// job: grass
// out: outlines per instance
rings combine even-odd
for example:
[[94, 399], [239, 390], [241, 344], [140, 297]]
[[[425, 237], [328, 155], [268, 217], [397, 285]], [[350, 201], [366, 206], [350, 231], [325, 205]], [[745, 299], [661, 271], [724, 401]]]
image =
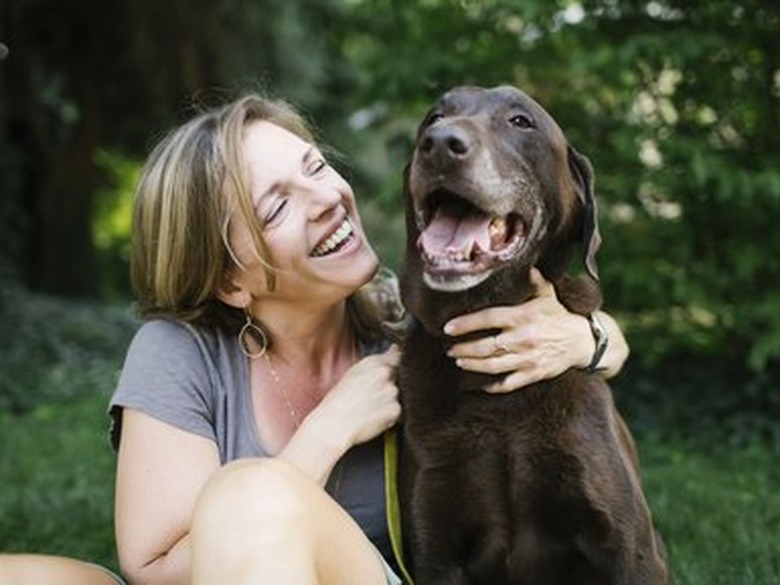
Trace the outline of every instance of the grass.
[[[0, 550], [62, 554], [96, 562], [116, 569], [112, 517], [114, 455], [108, 443], [108, 421], [105, 410], [128, 341], [136, 325], [125, 308], [115, 308], [37, 298], [16, 298], [13, 311], [4, 312], [1, 325], [16, 333], [14, 350], [0, 352], [0, 459]], [[731, 445], [718, 438], [697, 436], [687, 440], [660, 438], [647, 434], [639, 437], [647, 497], [668, 547], [678, 585], [780, 585], [780, 457], [771, 448], [758, 443], [745, 447]]]
[[106, 438], [105, 398], [101, 394], [71, 399], [65, 403], [52, 406], [42, 405], [23, 415], [14, 416], [4, 415], [0, 419], [0, 477], [4, 478], [0, 498], [0, 548], [5, 552], [36, 552], [66, 555], [93, 561], [116, 569], [112, 522], [113, 476], [114, 457]]
[[758, 445], [740, 447], [711, 443], [706, 445], [700, 440], [683, 443], [658, 440], [642, 436], [640, 444], [646, 493], [657, 524], [669, 549], [677, 583], [684, 585], [767, 585], [780, 584], [780, 457], [769, 448]]
[[108, 440], [107, 403], [121, 366], [123, 355], [136, 324], [127, 308], [71, 302], [25, 294], [21, 291], [5, 290], [0, 303], [0, 327], [4, 332], [0, 354], [0, 551], [58, 554], [89, 560], [116, 569], [112, 519], [113, 481], [115, 457]]

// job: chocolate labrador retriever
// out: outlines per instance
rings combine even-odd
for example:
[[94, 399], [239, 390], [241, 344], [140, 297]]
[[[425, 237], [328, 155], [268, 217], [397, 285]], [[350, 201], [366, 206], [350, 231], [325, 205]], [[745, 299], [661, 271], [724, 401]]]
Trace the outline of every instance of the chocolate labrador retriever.
[[[454, 340], [442, 334], [443, 325], [450, 317], [490, 306], [518, 304], [532, 295], [528, 269], [535, 264], [553, 284], [563, 305], [586, 316], [600, 306], [595, 254], [600, 242], [590, 162], [570, 147], [554, 119], [529, 96], [514, 87], [459, 87], [443, 95], [421, 124], [412, 158], [405, 172], [407, 246], [401, 283], [403, 300], [412, 318], [398, 375], [404, 414], [400, 447], [399, 489], [405, 542], [417, 585], [618, 585], [670, 584], [663, 547], [641, 489], [639, 468], [633, 441], [613, 403], [609, 387], [598, 373], [572, 369], [560, 376], [508, 394], [489, 394], [480, 390], [491, 378], [462, 372], [445, 353]], [[580, 247], [588, 276], [567, 276], [569, 260]]]

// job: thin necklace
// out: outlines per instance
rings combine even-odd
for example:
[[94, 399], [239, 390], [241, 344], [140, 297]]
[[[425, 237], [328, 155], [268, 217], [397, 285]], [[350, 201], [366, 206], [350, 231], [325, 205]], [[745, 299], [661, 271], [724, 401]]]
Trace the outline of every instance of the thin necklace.
[[284, 387], [281, 382], [280, 378], [273, 365], [267, 351], [263, 355], [268, 366], [272, 377], [275, 383], [277, 391], [283, 398], [289, 410], [291, 419], [296, 430], [298, 429], [301, 421]]
[[[268, 352], [264, 352], [263, 355], [275, 384], [277, 391], [283, 398], [289, 410], [290, 416], [296, 430], [299, 428], [301, 420], [288, 395], [273, 364]], [[342, 477], [346, 463], [343, 456], [335, 465], [331, 474], [331, 496], [336, 500], [340, 494], [340, 490]], [[358, 349], [353, 346], [353, 357], [357, 356]]]
[[[262, 354], [267, 364], [272, 377], [275, 383], [277, 391], [283, 398], [289, 410], [290, 416], [296, 430], [300, 427], [301, 419], [291, 401], [271, 360], [269, 353], [267, 351]], [[353, 357], [357, 355], [357, 349], [353, 346]]]
[[[277, 392], [281, 394], [289, 410], [291, 419], [297, 431], [300, 424], [300, 419], [282, 384], [279, 376], [274, 367], [268, 352], [265, 352], [263, 355], [276, 386]], [[341, 480], [345, 463], [342, 457], [335, 465], [331, 475], [334, 481], [330, 482], [331, 486], [331, 496], [337, 500], [340, 490]]]

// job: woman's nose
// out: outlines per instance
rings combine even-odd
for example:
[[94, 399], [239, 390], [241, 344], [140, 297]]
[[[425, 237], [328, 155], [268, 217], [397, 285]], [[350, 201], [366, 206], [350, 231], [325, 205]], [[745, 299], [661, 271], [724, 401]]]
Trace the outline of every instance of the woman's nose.
[[342, 199], [341, 194], [333, 185], [317, 184], [310, 187], [309, 192], [309, 219], [316, 220], [328, 214], [340, 204]]

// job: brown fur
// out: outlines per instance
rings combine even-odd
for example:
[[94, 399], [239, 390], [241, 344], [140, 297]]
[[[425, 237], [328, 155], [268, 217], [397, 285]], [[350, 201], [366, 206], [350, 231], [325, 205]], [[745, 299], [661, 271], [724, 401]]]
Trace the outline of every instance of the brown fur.
[[[609, 387], [600, 375], [572, 369], [560, 376], [508, 394], [490, 395], [478, 389], [490, 380], [459, 370], [445, 352], [454, 340], [442, 335], [442, 326], [450, 317], [490, 306], [516, 304], [530, 297], [529, 268], [536, 264], [553, 283], [564, 306], [584, 315], [599, 307], [595, 254], [600, 242], [589, 161], [571, 148], [554, 120], [527, 95], [513, 87], [485, 89], [468, 87], [449, 91], [437, 103], [420, 128], [414, 155], [405, 172], [408, 242], [401, 284], [404, 303], [412, 318], [399, 371], [403, 416], [400, 469], [400, 489], [405, 541], [417, 585], [637, 585], [670, 583], [664, 552], [642, 492], [636, 454], [631, 436], [614, 405]], [[540, 226], [528, 236], [529, 242], [512, 260], [495, 268], [487, 279], [465, 290], [435, 290], [422, 279], [426, 266], [417, 246], [426, 194], [437, 191], [456, 192], [481, 209], [523, 218], [527, 227], [540, 217]], [[566, 275], [571, 256], [581, 247], [588, 277], [574, 278]]]

